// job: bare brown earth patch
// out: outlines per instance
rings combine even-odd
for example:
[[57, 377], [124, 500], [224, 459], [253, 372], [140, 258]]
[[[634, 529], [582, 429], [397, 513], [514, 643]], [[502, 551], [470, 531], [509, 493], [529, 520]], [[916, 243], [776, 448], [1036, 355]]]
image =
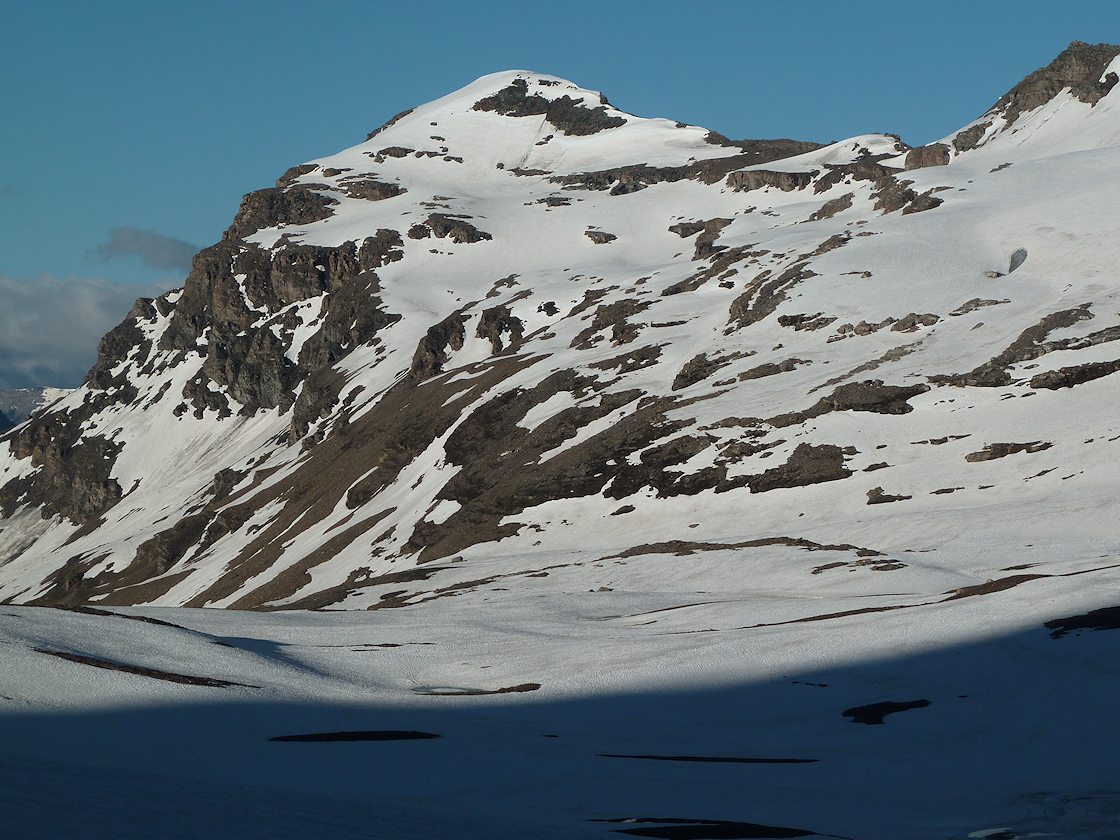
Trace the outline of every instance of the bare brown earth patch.
[[255, 686], [213, 678], [187, 675], [139, 666], [130, 665], [80, 654], [41, 648], [33, 648], [37, 652], [76, 663], [102, 669], [116, 671], [168, 682], [206, 687], [240, 687], [257, 688]]
[[424, 687], [413, 689], [414, 693], [429, 696], [480, 696], [516, 693], [525, 693], [539, 690], [542, 684], [531, 682], [495, 689], [440, 687]]
[[[233, 594], [249, 579], [268, 570], [283, 554], [283, 544], [332, 513], [345, 496], [352, 508], [362, 505], [395, 480], [400, 471], [456, 420], [467, 405], [485, 391], [529, 363], [517, 356], [500, 357], [464, 391], [438, 377], [417, 383], [406, 379], [385, 394], [373, 409], [355, 420], [344, 413], [333, 432], [309, 452], [303, 463], [290, 477], [241, 503], [243, 516], [282, 498], [285, 506], [227, 566], [225, 574], [186, 605], [200, 607]], [[269, 591], [245, 594], [237, 601], [241, 608], [264, 607]], [[353, 541], [379, 521], [377, 510], [362, 522], [368, 529], [348, 528], [343, 539]], [[358, 570], [352, 576], [356, 581], [343, 591], [337, 589], [332, 593], [337, 599], [360, 587]], [[478, 535], [484, 540], [489, 532]]]

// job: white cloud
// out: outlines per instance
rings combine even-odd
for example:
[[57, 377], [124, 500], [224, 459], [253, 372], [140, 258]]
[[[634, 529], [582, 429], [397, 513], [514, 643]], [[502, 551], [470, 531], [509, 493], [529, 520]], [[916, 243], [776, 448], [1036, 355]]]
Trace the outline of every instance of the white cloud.
[[139, 257], [148, 267], [158, 270], [172, 269], [185, 271], [190, 268], [192, 257], [199, 249], [190, 243], [164, 235], [154, 231], [130, 227], [113, 228], [109, 233], [109, 241], [98, 246], [92, 252], [104, 261], [133, 256]]
[[122, 320], [137, 297], [154, 297], [167, 289], [163, 286], [115, 283], [99, 277], [58, 277], [44, 275], [32, 280], [22, 280], [0, 274], [0, 388], [40, 386], [73, 387], [81, 382], [96, 358], [97, 345], [102, 335]]

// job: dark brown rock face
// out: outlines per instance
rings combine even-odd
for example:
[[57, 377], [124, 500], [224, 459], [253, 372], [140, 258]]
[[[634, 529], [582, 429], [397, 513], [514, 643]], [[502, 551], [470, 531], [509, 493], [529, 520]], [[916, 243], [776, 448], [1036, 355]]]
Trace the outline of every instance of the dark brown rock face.
[[852, 207], [854, 195], [854, 193], [847, 193], [839, 197], [825, 202], [818, 210], [811, 214], [807, 221], [817, 221], [831, 218], [839, 213]]
[[566, 95], [552, 100], [542, 96], [528, 94], [528, 83], [523, 79], [515, 79], [512, 84], [493, 95], [482, 99], [475, 103], [474, 110], [494, 112], [508, 117], [522, 117], [543, 115], [548, 122], [567, 135], [584, 136], [624, 125], [626, 120], [621, 117], [608, 115], [603, 104], [591, 109]]
[[709, 377], [727, 364], [728, 360], [710, 358], [705, 354], [699, 354], [688, 361], [680, 370], [675, 377], [671, 385], [671, 390], [677, 391], [697, 383]]
[[1030, 74], [997, 101], [991, 110], [1001, 112], [1009, 124], [1014, 123], [1021, 113], [1040, 107], [1067, 87], [1080, 100], [1092, 105], [1110, 92], [1116, 83], [1116, 78], [1102, 80], [1106, 67], [1120, 52], [1120, 46], [1105, 44], [1092, 45], [1075, 40], [1048, 65]]
[[955, 149], [959, 152], [964, 152], [976, 148], [982, 138], [991, 126], [991, 121], [989, 120], [977, 124], [957, 133], [954, 137], [952, 142]]
[[787, 299], [789, 291], [798, 284], [817, 275], [808, 268], [806, 262], [798, 262], [776, 277], [772, 277], [765, 271], [752, 281], [747, 290], [732, 302], [729, 312], [729, 323], [744, 327], [757, 322], [773, 313], [781, 303]]
[[658, 167], [640, 164], [552, 177], [551, 181], [572, 189], [609, 190], [611, 195], [626, 195], [659, 183], [672, 183], [683, 180], [695, 180], [708, 185], [716, 183], [743, 167], [777, 160], [820, 148], [821, 144], [789, 140], [743, 141], [721, 143], [742, 149], [741, 153], [726, 157], [706, 159], [683, 165]]
[[304, 185], [295, 185], [287, 188], [270, 188], [246, 194], [232, 224], [223, 235], [223, 239], [228, 240], [242, 238], [262, 229], [276, 226], [281, 224], [302, 225], [325, 219], [332, 215], [331, 205], [337, 204], [337, 200], [321, 194]]
[[803, 189], [809, 186], [818, 173], [816, 170], [809, 172], [786, 172], [766, 170], [749, 170], [729, 173], [726, 182], [734, 191], [748, 191], [771, 187], [786, 191]]
[[122, 489], [111, 473], [115, 459], [121, 448], [120, 444], [100, 436], [83, 434], [82, 424], [91, 414], [114, 403], [113, 397], [87, 403], [79, 412], [60, 412], [34, 417], [9, 438], [13, 454], [20, 459], [29, 458], [38, 471], [28, 476], [7, 481], [0, 489], [0, 511], [7, 517], [24, 504], [37, 505], [43, 517], [60, 516], [80, 525], [92, 522], [121, 499]]
[[490, 234], [477, 228], [464, 218], [435, 213], [430, 215], [423, 224], [413, 226], [408, 233], [410, 238], [425, 238], [429, 235], [433, 235], [437, 238], [450, 238], [453, 242], [463, 244], [475, 243], [493, 239]]
[[986, 445], [983, 449], [968, 454], [964, 457], [967, 462], [978, 462], [994, 460], [1022, 452], [1033, 453], [1049, 449], [1054, 445], [1050, 442], [1035, 441], [1019, 443], [994, 443]]
[[403, 240], [399, 232], [389, 229], [379, 229], [374, 236], [365, 238], [357, 253], [359, 266], [364, 271], [368, 271], [382, 267], [403, 258]]
[[306, 163], [291, 167], [282, 175], [276, 180], [276, 188], [284, 188], [289, 186], [304, 175], [314, 171], [320, 167], [316, 164]]
[[867, 492], [867, 505], [873, 505], [889, 503], [908, 500], [913, 496], [905, 495], [894, 495], [885, 493], [882, 487], [875, 487]]
[[1055, 390], [1064, 388], [1068, 388], [1104, 377], [1120, 371], [1120, 359], [1072, 366], [1067, 366], [1054, 371], [1038, 374], [1031, 378], [1029, 384], [1030, 388]]
[[378, 135], [401, 119], [411, 114], [414, 109], [410, 108], [399, 113], [394, 116], [382, 125], [370, 132], [366, 138], [367, 141]]
[[520, 319], [512, 315], [510, 308], [506, 306], [497, 306], [483, 310], [475, 333], [476, 337], [484, 338], [490, 341], [494, 353], [499, 353], [506, 349], [515, 350], [520, 344], [524, 330], [524, 325]]
[[905, 160], [905, 169], [910, 170], [934, 166], [948, 165], [950, 159], [948, 147], [940, 142], [930, 145], [911, 149], [907, 154]]
[[785, 464], [748, 479], [748, 485], [752, 493], [766, 492], [775, 489], [797, 487], [843, 479], [851, 474], [844, 464], [844, 454], [842, 448], [829, 444], [816, 446], [803, 443], [797, 446]]
[[[402, 240], [398, 232], [384, 229], [365, 239], [359, 249], [352, 241], [336, 247], [283, 243], [273, 253], [227, 239], [198, 253], [159, 349], [201, 352], [204, 356], [202, 378], [192, 382], [184, 393], [198, 414], [210, 407], [223, 413], [232, 411], [222, 395], [209, 390], [207, 379], [224, 387], [245, 413], [280, 407], [284, 411], [293, 405], [298, 384], [321, 367], [335, 363], [343, 354], [342, 347], [352, 348], [371, 341], [379, 330], [398, 319], [382, 310], [372, 269], [402, 258]], [[288, 358], [288, 342], [297, 322], [293, 312], [267, 316], [288, 306], [326, 294], [319, 330], [304, 342], [297, 359]], [[305, 428], [307, 418], [325, 410], [322, 391], [312, 388], [293, 423], [293, 430]], [[127, 320], [119, 329], [122, 346], [136, 339], [137, 333]], [[91, 375], [102, 376], [106, 366], [100, 363]], [[309, 401], [319, 406], [314, 411], [305, 403]]]
[[752, 164], [759, 164], [803, 154], [823, 147], [825, 144], [808, 141], [801, 141], [789, 139], [731, 140], [715, 131], [709, 131], [706, 139], [710, 143], [739, 149], [743, 155], [747, 156]]
[[410, 375], [417, 380], [427, 379], [441, 372], [448, 359], [448, 349], [455, 350], [462, 349], [466, 336], [464, 324], [468, 316], [456, 313], [429, 328], [426, 334], [420, 341], [415, 352], [410, 369]]
[[138, 358], [147, 359], [151, 350], [151, 342], [146, 339], [139, 326], [139, 320], [151, 321], [155, 319], [156, 313], [152, 299], [142, 298], [135, 303], [123, 322], [114, 328], [102, 338], [99, 344], [97, 361], [87, 375], [86, 383], [100, 390], [106, 390], [115, 386], [127, 387], [127, 382], [121, 378], [112, 376], [111, 369], [135, 352]]
[[358, 176], [342, 179], [339, 183], [339, 189], [350, 198], [362, 199], [372, 201], [379, 201], [398, 196], [406, 193], [405, 188], [396, 183], [385, 182], [369, 177]]
[[930, 390], [930, 386], [923, 384], [908, 386], [897, 386], [885, 385], [880, 379], [839, 385], [829, 396], [822, 398], [810, 408], [803, 411], [780, 415], [769, 420], [770, 424], [779, 427], [794, 425], [833, 411], [863, 411], [884, 414], [904, 414], [914, 410], [907, 401], [915, 396]]

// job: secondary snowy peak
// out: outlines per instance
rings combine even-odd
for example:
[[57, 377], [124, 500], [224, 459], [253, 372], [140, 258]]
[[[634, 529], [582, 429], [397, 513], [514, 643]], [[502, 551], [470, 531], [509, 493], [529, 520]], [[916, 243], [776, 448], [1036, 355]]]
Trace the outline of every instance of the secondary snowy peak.
[[1120, 96], [1109, 96], [1120, 78], [1120, 46], [1074, 41], [1048, 65], [1031, 73], [1001, 97], [983, 116], [938, 142], [914, 151], [904, 160], [908, 168], [946, 163], [964, 153], [982, 150], [985, 161], [1014, 148], [1022, 158], [1120, 146]]
[[[1114, 204], [1120, 150], [1101, 141], [1092, 155], [1070, 155], [1068, 142], [1026, 144], [1084, 113], [1099, 127], [1118, 124], [1113, 92], [1087, 104], [1065, 90], [1017, 117], [999, 138], [960, 155], [871, 133], [826, 146], [790, 140], [730, 141], [704, 129], [630, 115], [563, 79], [517, 71], [490, 76], [397, 118], [355, 147], [289, 169], [274, 186], [247, 195], [223, 240], [198, 253], [183, 289], [136, 304], [127, 319], [104, 337], [88, 381], [0, 440], [0, 600], [260, 607], [393, 607], [432, 600], [497, 581], [676, 551], [829, 552], [806, 591], [844, 570], [849, 590], [873, 597], [975, 585], [998, 572], [977, 561], [982, 543], [1025, 535], [1045, 546], [1054, 517], [1080, 522], [1085, 539], [1062, 556], [1088, 556], [1100, 546], [1082, 494], [1107, 499], [1118, 406], [1105, 378], [1120, 371]], [[953, 551], [916, 561], [910, 555], [960, 535], [960, 511], [987, 510]], [[881, 575], [902, 576], [879, 593]]]

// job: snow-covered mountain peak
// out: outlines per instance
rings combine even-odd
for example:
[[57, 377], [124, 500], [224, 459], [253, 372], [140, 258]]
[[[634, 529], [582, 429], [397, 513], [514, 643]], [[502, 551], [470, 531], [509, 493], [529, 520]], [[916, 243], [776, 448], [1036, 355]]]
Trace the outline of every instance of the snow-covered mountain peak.
[[[856, 552], [839, 563], [862, 598], [971, 585], [997, 573], [976, 546], [1028, 533], [1034, 546], [1058, 539], [1048, 522], [1087, 516], [1077, 499], [1109, 485], [1105, 454], [1117, 436], [1108, 378], [1120, 368], [1112, 348], [1120, 333], [1113, 211], [1120, 150], [1096, 134], [1091, 155], [1070, 155], [1071, 125], [1114, 125], [1117, 93], [1083, 94], [1061, 64], [1015, 94], [1023, 106], [1013, 122], [1006, 102], [989, 128], [1002, 133], [961, 153], [942, 143], [911, 150], [893, 135], [862, 135], [828, 145], [792, 140], [731, 141], [705, 129], [629, 115], [565, 80], [517, 70], [488, 77], [401, 116], [354, 147], [289, 169], [274, 186], [247, 195], [224, 239], [199, 253], [183, 289], [138, 304], [104, 340], [87, 384], [7, 435], [0, 446], [0, 600], [185, 604], [240, 607], [407, 606], [511, 575], [570, 567], [580, 587], [595, 564], [683, 545]], [[1104, 63], [1078, 73], [1106, 81], [1118, 49], [1087, 48]], [[1088, 557], [1103, 538], [1095, 520], [1082, 522], [1079, 552]], [[960, 511], [996, 510], [960, 535]], [[594, 585], [640, 585], [631, 567]], [[906, 578], [883, 588], [864, 566]], [[1031, 93], [1065, 84], [1030, 110]]]
[[940, 143], [912, 149], [891, 135], [860, 135], [827, 146], [790, 140], [731, 141], [702, 129], [628, 115], [565, 81], [519, 70], [488, 77], [398, 118], [360, 144], [286, 171], [276, 185], [247, 195], [223, 239], [198, 253], [183, 289], [140, 302], [102, 341], [88, 380], [0, 437], [0, 806], [8, 836], [555, 837], [1077, 838], [1115, 840], [1120, 553], [1120, 282], [1118, 113], [1115, 49], [1074, 45], [1072, 54], [1030, 77], [980, 121]]

